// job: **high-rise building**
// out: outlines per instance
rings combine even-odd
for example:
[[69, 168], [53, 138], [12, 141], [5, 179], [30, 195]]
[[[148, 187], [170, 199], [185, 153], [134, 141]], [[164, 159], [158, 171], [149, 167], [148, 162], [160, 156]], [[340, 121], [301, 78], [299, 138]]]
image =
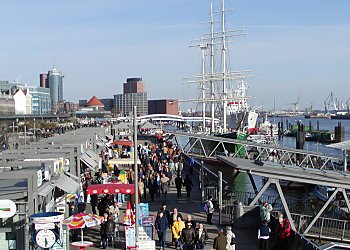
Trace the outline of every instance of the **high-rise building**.
[[48, 75], [49, 74], [43, 73], [41, 74], [40, 75], [40, 84], [39, 86], [43, 88], [49, 88], [48, 81]]
[[127, 78], [127, 82], [123, 84], [123, 92], [124, 94], [131, 93], [143, 93], [144, 91], [144, 83], [142, 80], [142, 78]]
[[50, 89], [47, 88], [37, 87], [28, 86], [29, 93], [31, 94], [32, 98], [32, 114], [35, 115], [50, 114], [51, 112], [51, 106]]
[[178, 100], [173, 100], [175, 99], [169, 100], [170, 99], [165, 99], [163, 100], [149, 100], [148, 103], [148, 114], [164, 114], [177, 115], [179, 114], [178, 105]]
[[60, 102], [64, 101], [63, 100], [63, 76], [54, 66], [54, 68], [48, 71], [48, 77], [47, 75], [48, 84], [50, 91], [51, 102], [52, 104]]
[[144, 93], [132, 93], [120, 94], [114, 95], [115, 106], [116, 108], [116, 112], [122, 115], [123, 116], [127, 116], [133, 113], [133, 107], [137, 105], [137, 114], [138, 116], [142, 115], [146, 115], [148, 112], [148, 107], [147, 92], [142, 92]]

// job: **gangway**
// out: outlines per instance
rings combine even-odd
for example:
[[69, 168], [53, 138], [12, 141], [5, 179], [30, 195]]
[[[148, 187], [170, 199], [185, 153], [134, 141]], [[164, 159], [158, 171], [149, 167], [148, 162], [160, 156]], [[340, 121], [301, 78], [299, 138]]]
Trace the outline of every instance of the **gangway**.
[[[350, 175], [346, 173], [342, 173], [334, 171], [328, 171], [317, 169], [297, 167], [298, 166], [289, 166], [268, 162], [253, 161], [245, 159], [234, 158], [220, 155], [217, 159], [238, 170], [236, 171], [235, 178], [241, 173], [245, 172], [250, 176], [254, 175], [266, 178], [267, 181], [260, 190], [257, 189], [253, 178], [250, 178], [256, 194], [244, 205], [249, 207], [256, 206], [267, 189], [271, 184], [275, 185], [280, 199], [283, 205], [283, 209], [289, 220], [292, 229], [302, 235], [310, 237], [317, 237], [321, 239], [334, 240], [346, 242], [350, 242], [350, 222], [347, 220], [339, 220], [331, 218], [321, 217], [326, 209], [334, 200], [337, 195], [344, 199], [346, 206], [344, 209], [349, 213], [350, 209], [350, 202], [346, 190], [350, 190]], [[326, 186], [335, 188], [335, 190], [324, 204], [315, 215], [305, 215], [298, 213], [291, 213], [288, 202], [285, 197], [280, 184], [281, 180], [292, 182], [298, 182], [315, 185]]]
[[184, 153], [190, 155], [208, 159], [216, 159], [217, 156], [227, 156], [235, 158], [244, 158], [250, 160], [254, 160], [272, 162], [288, 165], [297, 166], [305, 168], [313, 168], [323, 170], [339, 170], [343, 167], [338, 164], [342, 161], [342, 156], [337, 156], [316, 152], [282, 147], [273, 145], [256, 143], [243, 140], [239, 140], [203, 134], [198, 134], [179, 132], [169, 132], [170, 136], [169, 139], [172, 139]]

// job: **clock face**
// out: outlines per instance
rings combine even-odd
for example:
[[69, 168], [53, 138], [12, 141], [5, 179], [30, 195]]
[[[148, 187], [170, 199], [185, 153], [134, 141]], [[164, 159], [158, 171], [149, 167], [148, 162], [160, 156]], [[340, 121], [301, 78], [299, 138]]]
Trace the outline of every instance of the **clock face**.
[[38, 247], [46, 248], [50, 248], [55, 244], [56, 240], [56, 236], [52, 230], [49, 230], [45, 229], [37, 232], [36, 237], [36, 243], [40, 246]]

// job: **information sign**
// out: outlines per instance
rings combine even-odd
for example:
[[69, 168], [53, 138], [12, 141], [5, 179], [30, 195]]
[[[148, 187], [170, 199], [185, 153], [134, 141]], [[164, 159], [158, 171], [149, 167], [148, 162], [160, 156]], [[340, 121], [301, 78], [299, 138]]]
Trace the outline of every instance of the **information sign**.
[[138, 223], [141, 224], [143, 216], [144, 217], [149, 216], [149, 204], [147, 203], [140, 203], [138, 209], [139, 207], [139, 211], [138, 215], [139, 213]]
[[126, 248], [135, 248], [136, 246], [135, 231], [135, 227], [126, 226], [125, 228], [125, 232]]

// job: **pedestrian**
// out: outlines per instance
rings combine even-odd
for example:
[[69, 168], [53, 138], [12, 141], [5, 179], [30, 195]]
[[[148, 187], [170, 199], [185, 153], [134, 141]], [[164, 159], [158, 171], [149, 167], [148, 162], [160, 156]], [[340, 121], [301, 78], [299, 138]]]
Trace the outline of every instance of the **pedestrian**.
[[264, 201], [260, 207], [260, 215], [261, 221], [267, 221], [269, 224], [270, 220], [270, 214], [272, 210], [273, 210], [272, 205], [265, 201], [265, 203]]
[[187, 198], [190, 198], [190, 195], [193, 187], [193, 183], [189, 176], [190, 175], [186, 175], [184, 182], [184, 185], [186, 189], [187, 194]]
[[106, 230], [108, 218], [108, 214], [106, 213], [103, 214], [103, 218], [100, 228], [101, 245], [101, 247], [106, 248], [107, 240], [107, 234]]
[[153, 175], [152, 175], [149, 180], [148, 182], [148, 186], [151, 199], [152, 203], [154, 200], [154, 198], [157, 191], [157, 182], [154, 177]]
[[232, 232], [232, 228], [231, 226], [227, 226], [226, 229], [226, 250], [235, 250], [236, 241], [236, 237], [234, 233]]
[[98, 203], [98, 196], [97, 194], [93, 194], [91, 195], [90, 196], [90, 203], [92, 211], [93, 214], [97, 214], [96, 210], [96, 206]]
[[218, 236], [214, 238], [213, 248], [216, 250], [226, 250], [226, 246], [227, 242], [226, 235], [225, 237], [223, 229], [220, 229], [218, 232]]
[[173, 222], [172, 229], [172, 233], [174, 241], [175, 248], [176, 250], [178, 245], [181, 250], [183, 248], [181, 239], [181, 235], [182, 231], [185, 227], [185, 223], [182, 221], [182, 217], [180, 216], [178, 216], [176, 221]]
[[193, 175], [193, 171], [195, 163], [195, 161], [193, 157], [189, 157], [188, 160], [189, 167], [190, 169], [190, 174]]
[[163, 202], [162, 206], [158, 212], [157, 218], [158, 216], [159, 218], [159, 213], [162, 212], [167, 219], [168, 221], [168, 225], [171, 220], [171, 218], [169, 210], [167, 208], [166, 204], [164, 203]]
[[288, 220], [283, 218], [283, 215], [280, 215], [279, 218], [279, 231], [278, 246], [280, 250], [288, 250], [289, 246], [290, 230], [290, 224]]
[[160, 182], [161, 180], [161, 185], [163, 196], [163, 201], [166, 201], [167, 199], [167, 194], [169, 190], [169, 181], [170, 179], [163, 173]]
[[205, 244], [209, 237], [208, 236], [207, 232], [202, 223], [199, 223], [199, 228], [197, 228], [195, 229], [196, 235], [196, 249], [204, 249]]
[[185, 225], [187, 223], [191, 223], [193, 229], [197, 228], [196, 227], [196, 221], [193, 220], [192, 215], [188, 214], [187, 217], [186, 222], [185, 220]]
[[166, 233], [168, 226], [168, 220], [162, 211], [160, 212], [159, 213], [155, 223], [155, 227], [157, 231], [159, 241], [160, 249], [163, 250], [165, 249]]
[[138, 198], [140, 204], [141, 202], [141, 200], [143, 196], [144, 192], [144, 184], [141, 178], [139, 178], [138, 181], [138, 189], [139, 193]]
[[181, 237], [183, 245], [183, 250], [193, 250], [196, 238], [195, 231], [192, 227], [192, 223], [191, 222], [187, 222], [185, 223], [186, 227], [182, 230]]
[[178, 198], [182, 196], [181, 191], [182, 187], [184, 184], [183, 180], [182, 179], [180, 174], [179, 173], [175, 179], [175, 184], [177, 191], [177, 196]]
[[259, 250], [268, 250], [269, 248], [269, 237], [271, 230], [268, 226], [268, 224], [266, 220], [265, 219], [262, 223], [262, 224], [258, 230], [259, 248]]
[[207, 224], [211, 224], [209, 225], [213, 224], [212, 221], [212, 217], [214, 212], [214, 208], [213, 201], [212, 203], [213, 197], [211, 196], [208, 197], [207, 206]]

